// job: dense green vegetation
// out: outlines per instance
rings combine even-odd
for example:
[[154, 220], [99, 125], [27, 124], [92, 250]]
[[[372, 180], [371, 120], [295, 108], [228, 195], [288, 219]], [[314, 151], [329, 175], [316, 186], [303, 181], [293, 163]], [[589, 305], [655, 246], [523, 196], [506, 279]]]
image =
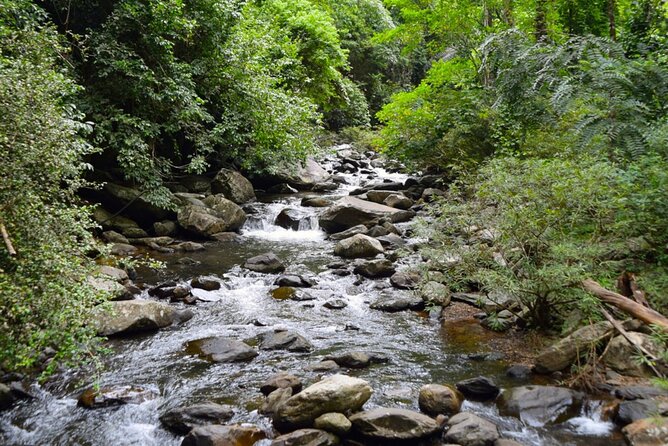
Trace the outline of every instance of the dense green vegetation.
[[[92, 263], [84, 255], [92, 250], [88, 210], [79, 203], [76, 193], [88, 180], [113, 179], [135, 186], [153, 204], [170, 206], [165, 183], [175, 176], [230, 166], [252, 172], [271, 171], [315, 153], [322, 129], [363, 136], [372, 127], [379, 129], [377, 147], [414, 170], [439, 172], [453, 182], [446, 200], [433, 209], [435, 220], [426, 228], [433, 241], [423, 254], [449, 273], [452, 288], [502, 290], [517, 296], [529, 309], [528, 322], [542, 327], [559, 325], [575, 306], [587, 317], [595, 317], [595, 307], [579, 287], [581, 279], [592, 276], [610, 286], [621, 271], [634, 272], [656, 308], [668, 309], [667, 247], [668, 243], [668, 6], [660, 0], [449, 1], [445, 0], [140, 0], [62, 1], [0, 0], [0, 219], [20, 255], [0, 249], [0, 365], [7, 370], [31, 368], [45, 347], [56, 347], [60, 358], [71, 358], [92, 338], [83, 325], [90, 307], [100, 299], [84, 282]], [[488, 229], [485, 238], [471, 228]]]

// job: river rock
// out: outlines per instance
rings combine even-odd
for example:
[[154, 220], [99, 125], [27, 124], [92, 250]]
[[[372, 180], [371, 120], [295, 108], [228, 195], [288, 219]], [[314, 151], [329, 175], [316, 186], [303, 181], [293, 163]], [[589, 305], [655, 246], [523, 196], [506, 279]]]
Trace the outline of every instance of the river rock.
[[273, 420], [276, 427], [280, 429], [293, 429], [311, 426], [316, 418], [326, 413], [335, 412], [345, 413], [360, 410], [364, 404], [371, 396], [372, 390], [367, 382], [358, 378], [337, 374], [326, 378], [308, 387], [298, 394], [291, 397], [282, 405], [274, 415]]
[[388, 363], [388, 358], [384, 356], [360, 351], [352, 351], [336, 355], [331, 355], [324, 358], [327, 361], [334, 361], [338, 366], [356, 369], [360, 369], [368, 367], [372, 364]]
[[371, 226], [377, 223], [380, 218], [390, 217], [400, 211], [390, 207], [349, 196], [336, 201], [334, 205], [321, 214], [319, 219], [320, 225], [326, 232], [331, 233], [343, 231], [354, 226], [360, 225]]
[[334, 298], [336, 299], [331, 299], [327, 301], [323, 304], [323, 307], [334, 310], [339, 310], [347, 307], [348, 303], [344, 300], [339, 298]]
[[118, 386], [95, 388], [90, 388], [84, 391], [80, 396], [78, 400], [77, 405], [88, 409], [92, 409], [129, 404], [139, 404], [157, 397], [158, 395], [156, 390], [136, 386], [126, 385]]
[[[613, 338], [609, 345], [605, 354], [602, 359], [605, 365], [615, 371], [623, 375], [637, 377], [641, 377], [654, 376], [651, 370], [646, 364], [642, 364], [630, 359], [639, 353], [634, 345], [632, 345], [624, 336], [620, 335]], [[637, 332], [628, 332], [628, 336], [638, 345], [642, 346], [646, 351], [659, 358], [662, 348], [651, 336]]]
[[378, 225], [377, 225], [370, 227], [366, 234], [367, 235], [374, 238], [386, 235], [390, 232], [387, 229], [382, 226]]
[[[195, 252], [204, 251], [206, 248], [200, 243], [189, 241], [181, 242], [169, 247], [176, 251], [185, 252]], [[222, 233], [218, 233], [210, 236], [215, 239]], [[177, 262], [179, 263], [180, 258]]]
[[395, 312], [409, 310], [420, 310], [424, 308], [424, 302], [420, 297], [407, 294], [401, 294], [387, 293], [383, 292], [377, 300], [370, 304], [370, 308], [376, 310], [388, 312]]
[[282, 287], [312, 287], [315, 283], [310, 279], [305, 278], [299, 275], [281, 275], [274, 281], [274, 285]]
[[447, 423], [448, 429], [443, 438], [444, 441], [457, 444], [461, 446], [493, 446], [500, 437], [497, 427], [492, 423], [474, 414], [466, 412], [462, 412], [451, 417]]
[[372, 260], [361, 263], [354, 268], [354, 273], [370, 278], [374, 278], [389, 277], [395, 273], [395, 269], [393, 263], [386, 259], [379, 259], [375, 260]]
[[258, 356], [258, 352], [248, 345], [243, 342], [233, 339], [221, 336], [215, 336], [194, 340], [186, 343], [186, 353], [197, 355], [211, 362], [222, 363], [226, 363], [248, 361]]
[[244, 267], [253, 271], [263, 273], [279, 273], [285, 270], [285, 266], [274, 253], [266, 253], [248, 259], [244, 264]]
[[330, 240], [334, 240], [336, 241], [345, 239], [353, 236], [359, 234], [366, 234], [368, 230], [366, 226], [362, 225], [357, 225], [343, 231], [332, 234], [329, 237]]
[[430, 303], [444, 307], [449, 305], [451, 300], [451, 296], [450, 291], [448, 287], [438, 282], [434, 281], [429, 281], [424, 285], [420, 291], [420, 295], [424, 301]]
[[229, 200], [237, 204], [242, 204], [256, 199], [252, 184], [243, 175], [236, 171], [228, 169], [221, 169], [211, 183], [211, 190], [213, 194], [221, 194]]
[[173, 194], [178, 200], [182, 206], [186, 206], [190, 205], [207, 207], [206, 206], [203, 201], [206, 197], [206, 195], [197, 193], [185, 193], [180, 192]]
[[414, 411], [404, 409], [388, 408], [378, 408], [357, 413], [349, 417], [354, 433], [368, 439], [384, 441], [414, 441], [434, 435], [440, 430], [439, 426], [432, 418]]
[[329, 372], [337, 370], [340, 368], [336, 362], [329, 360], [328, 360], [308, 365], [305, 369], [310, 371], [319, 372]]
[[385, 249], [395, 249], [403, 246], [407, 243], [403, 238], [396, 234], [391, 233], [383, 236], [377, 237], [377, 239]]
[[111, 255], [122, 257], [132, 256], [138, 253], [139, 249], [132, 245], [120, 243], [117, 243], [112, 245], [109, 251]]
[[345, 415], [338, 413], [325, 413], [314, 420], [314, 427], [337, 435], [344, 436], [351, 430], [352, 424]]
[[256, 426], [248, 425], [207, 425], [193, 428], [183, 440], [180, 446], [229, 446], [252, 445], [266, 437], [263, 431]]
[[651, 399], [657, 397], [668, 397], [668, 390], [654, 386], [638, 385], [631, 385], [618, 388], [614, 390], [614, 396], [621, 399], [626, 400], [647, 399]]
[[485, 401], [492, 400], [497, 397], [500, 392], [500, 388], [489, 378], [482, 376], [481, 376], [461, 381], [456, 384], [456, 388], [468, 399], [479, 401]]
[[394, 191], [386, 190], [370, 190], [366, 192], [367, 200], [371, 201], [375, 203], [383, 204], [384, 201], [388, 196], [396, 194]]
[[383, 204], [384, 204], [390, 207], [403, 210], [407, 210], [414, 205], [414, 201], [407, 197], [402, 194], [392, 194], [383, 199]]
[[110, 312], [96, 311], [91, 322], [98, 335], [105, 336], [121, 335], [154, 330], [189, 320], [194, 315], [188, 310], [180, 311], [169, 305], [149, 300], [134, 300], [109, 302]]
[[626, 426], [622, 430], [629, 446], [664, 446], [668, 444], [668, 417], [653, 417], [636, 421]]
[[421, 411], [431, 416], [442, 415], [446, 415], [450, 416], [459, 412], [463, 401], [462, 395], [456, 390], [450, 387], [436, 384], [427, 384], [420, 388], [418, 402]]
[[[172, 210], [155, 205], [144, 198], [144, 194], [139, 190], [134, 188], [120, 185], [115, 183], [107, 182], [99, 192], [100, 197], [100, 202], [107, 208], [114, 212], [122, 209], [123, 213], [138, 222], [143, 226], [148, 227], [154, 222], [172, 218], [175, 214]], [[178, 205], [178, 200], [171, 193], [167, 192], [169, 195], [166, 199], [174, 205]]]
[[296, 376], [285, 372], [281, 372], [269, 378], [261, 384], [260, 391], [266, 396], [278, 389], [287, 388], [291, 388], [294, 395], [301, 391], [302, 387], [302, 381]]
[[180, 208], [178, 212], [177, 217], [180, 226], [186, 230], [198, 235], [212, 238], [214, 234], [238, 230], [246, 220], [246, 216], [242, 209], [234, 203], [220, 196], [211, 196], [206, 199], [217, 206], [206, 207], [191, 205]]
[[263, 350], [285, 350], [293, 352], [308, 352], [312, 350], [313, 346], [306, 338], [295, 332], [284, 330], [277, 330], [263, 333], [259, 336], [260, 342], [259, 348]]
[[129, 244], [129, 241], [127, 237], [115, 231], [111, 230], [102, 233], [102, 236], [105, 241], [111, 243]]
[[333, 446], [341, 444], [338, 437], [331, 433], [317, 429], [300, 429], [290, 433], [279, 436], [273, 440], [270, 446]]
[[177, 222], [170, 220], [166, 220], [162, 221], [153, 223], [153, 231], [156, 236], [173, 236], [177, 233], [178, 229]]
[[392, 285], [396, 288], [403, 289], [415, 289], [419, 283], [421, 279], [419, 272], [410, 270], [404, 270], [397, 272], [390, 277], [390, 281]]
[[442, 190], [440, 189], [431, 188], [427, 188], [423, 191], [421, 199], [426, 202], [431, 202], [435, 200], [435, 199], [439, 197], [443, 197], [447, 194]]
[[274, 222], [275, 225], [291, 230], [295, 231], [299, 230], [301, 221], [309, 217], [303, 212], [297, 209], [289, 208], [285, 208], [279, 213]]
[[103, 276], [89, 277], [86, 279], [86, 283], [92, 287], [95, 291], [106, 294], [110, 300], [120, 301], [121, 300], [129, 300], [133, 299], [133, 293], [128, 292], [127, 288], [116, 280], [108, 276], [104, 275]]
[[234, 416], [234, 411], [231, 407], [209, 402], [190, 406], [174, 408], [169, 410], [159, 417], [163, 426], [178, 435], [185, 435], [197, 426], [216, 424], [221, 424], [230, 420]]
[[259, 413], [270, 416], [274, 414], [281, 405], [290, 398], [293, 394], [292, 389], [289, 387], [285, 388], [280, 388], [275, 390], [268, 395], [259, 410]]
[[340, 241], [339, 240], [334, 249], [334, 254], [342, 257], [349, 258], [371, 257], [384, 252], [384, 249], [378, 241], [368, 236], [362, 234], [358, 234]]
[[582, 355], [590, 351], [592, 346], [596, 345], [612, 336], [612, 326], [608, 321], [603, 321], [595, 324], [586, 326], [580, 329], [549, 347], [541, 351], [535, 359], [535, 370], [539, 373], [550, 373], [562, 370], [568, 367], [577, 360], [578, 355]]
[[306, 207], [328, 207], [332, 205], [332, 201], [328, 199], [320, 197], [304, 197], [301, 202], [301, 206]]
[[499, 405], [500, 412], [505, 415], [515, 416], [527, 424], [533, 426], [540, 426], [551, 423], [563, 422], [562, 418], [578, 409], [583, 399], [583, 394], [563, 387], [545, 386], [523, 386], [510, 389], [503, 393]]
[[217, 290], [221, 288], [221, 282], [216, 279], [203, 276], [199, 276], [191, 280], [190, 284], [192, 288], [202, 289], [206, 291], [213, 291]]
[[658, 414], [663, 415], [668, 415], [668, 403], [665, 402], [661, 403], [657, 400], [649, 399], [637, 399], [639, 400], [625, 401], [620, 402], [617, 412], [614, 419], [618, 425], [623, 426], [645, 418], [649, 418]]

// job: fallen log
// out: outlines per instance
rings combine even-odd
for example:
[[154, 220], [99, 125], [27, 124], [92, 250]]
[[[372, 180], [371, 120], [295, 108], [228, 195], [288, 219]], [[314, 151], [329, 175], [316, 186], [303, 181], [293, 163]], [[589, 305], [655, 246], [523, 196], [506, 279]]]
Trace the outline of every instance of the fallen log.
[[587, 279], [582, 282], [583, 289], [595, 296], [603, 302], [609, 304], [626, 313], [648, 324], [657, 326], [668, 332], [668, 318], [654, 310], [646, 307], [624, 296], [606, 289], [592, 279]]

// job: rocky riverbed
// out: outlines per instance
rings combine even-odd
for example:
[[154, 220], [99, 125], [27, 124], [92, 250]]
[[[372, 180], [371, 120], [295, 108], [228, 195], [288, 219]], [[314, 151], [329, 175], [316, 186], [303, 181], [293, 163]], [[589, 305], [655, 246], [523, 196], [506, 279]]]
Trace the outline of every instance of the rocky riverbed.
[[[452, 295], [436, 276], [426, 279], [414, 246], [424, 242], [413, 237], [410, 225], [425, 203], [442, 193], [436, 177], [411, 178], [392, 171], [373, 154], [362, 154], [341, 145], [317, 164], [311, 160], [306, 168], [263, 182], [254, 179], [258, 191], [237, 172], [223, 170], [214, 178], [191, 178], [173, 189], [180, 208], [175, 215], [132, 202], [126, 217], [113, 216], [113, 208], [97, 210], [114, 253], [136, 255], [147, 253], [166, 264], [165, 269], [103, 267], [94, 283], [116, 294], [113, 316], [102, 313], [93, 322], [100, 334], [111, 336], [101, 375], [93, 378], [71, 370], [44, 387], [32, 386], [26, 395], [3, 384], [11, 409], [0, 415], [0, 439], [7, 445], [335, 445], [403, 444], [408, 445], [619, 445], [661, 444], [661, 429], [642, 419], [665, 411], [661, 390], [645, 387], [611, 386], [607, 395], [591, 396], [559, 386], [550, 375], [536, 375], [524, 364], [515, 361], [534, 357], [533, 345], [520, 333], [498, 334], [489, 330], [475, 317], [486, 310], [502, 312], [503, 299], [474, 295]], [[132, 192], [106, 187], [120, 207], [137, 198]]]

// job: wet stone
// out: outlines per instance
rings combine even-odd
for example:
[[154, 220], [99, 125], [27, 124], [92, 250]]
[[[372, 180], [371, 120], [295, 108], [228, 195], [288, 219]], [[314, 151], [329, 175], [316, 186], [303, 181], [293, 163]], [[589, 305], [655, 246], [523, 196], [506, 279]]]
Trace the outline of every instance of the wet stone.
[[373, 364], [388, 363], [388, 358], [383, 355], [358, 351], [352, 351], [336, 355], [325, 356], [325, 360], [330, 361], [334, 361], [338, 366], [347, 368], [360, 369], [368, 367]]
[[302, 381], [296, 376], [286, 372], [282, 372], [267, 379], [260, 387], [260, 391], [266, 396], [278, 389], [287, 388], [291, 388], [294, 394], [298, 393], [302, 388]]
[[317, 372], [325, 372], [337, 370], [341, 367], [334, 361], [330, 360], [326, 360], [321, 362], [312, 364], [306, 367], [306, 370]]
[[155, 398], [159, 395], [156, 390], [138, 386], [124, 385], [125, 386], [102, 387], [98, 389], [94, 388], [90, 388], [86, 390], [80, 395], [77, 405], [89, 409], [96, 409], [105, 407], [129, 404], [139, 404]]
[[338, 437], [326, 431], [317, 429], [301, 429], [278, 437], [273, 440], [270, 446], [334, 446], [340, 444]]
[[468, 399], [479, 401], [485, 401], [494, 399], [500, 392], [499, 387], [489, 378], [481, 376], [461, 381], [456, 384], [456, 388]]
[[221, 424], [227, 421], [233, 417], [234, 411], [231, 407], [209, 402], [185, 407], [172, 408], [160, 416], [161, 423], [169, 430], [179, 435], [185, 435], [195, 427], [204, 425], [215, 424]]
[[225, 337], [220, 336], [216, 337], [211, 337], [190, 341], [186, 343], [186, 351], [188, 354], [197, 355], [211, 362], [220, 362], [224, 363], [248, 361], [258, 356], [258, 352], [254, 349], [243, 342]]
[[323, 307], [334, 310], [337, 310], [345, 308], [349, 305], [347, 303], [345, 300], [337, 298], [338, 299], [331, 299], [324, 303]]
[[208, 291], [213, 291], [217, 290], [221, 288], [221, 284], [218, 280], [211, 278], [201, 276], [191, 280], [190, 287], [202, 289]]
[[205, 426], [199, 426], [192, 429], [186, 437], [182, 440], [181, 446], [241, 446], [252, 445], [266, 437], [263, 431], [257, 427], [246, 425], [209, 425]]
[[285, 330], [286, 331], [277, 331], [267, 332], [260, 335], [260, 344], [259, 348], [263, 350], [285, 350], [293, 352], [308, 352], [313, 349], [313, 345], [304, 337], [297, 333]]

